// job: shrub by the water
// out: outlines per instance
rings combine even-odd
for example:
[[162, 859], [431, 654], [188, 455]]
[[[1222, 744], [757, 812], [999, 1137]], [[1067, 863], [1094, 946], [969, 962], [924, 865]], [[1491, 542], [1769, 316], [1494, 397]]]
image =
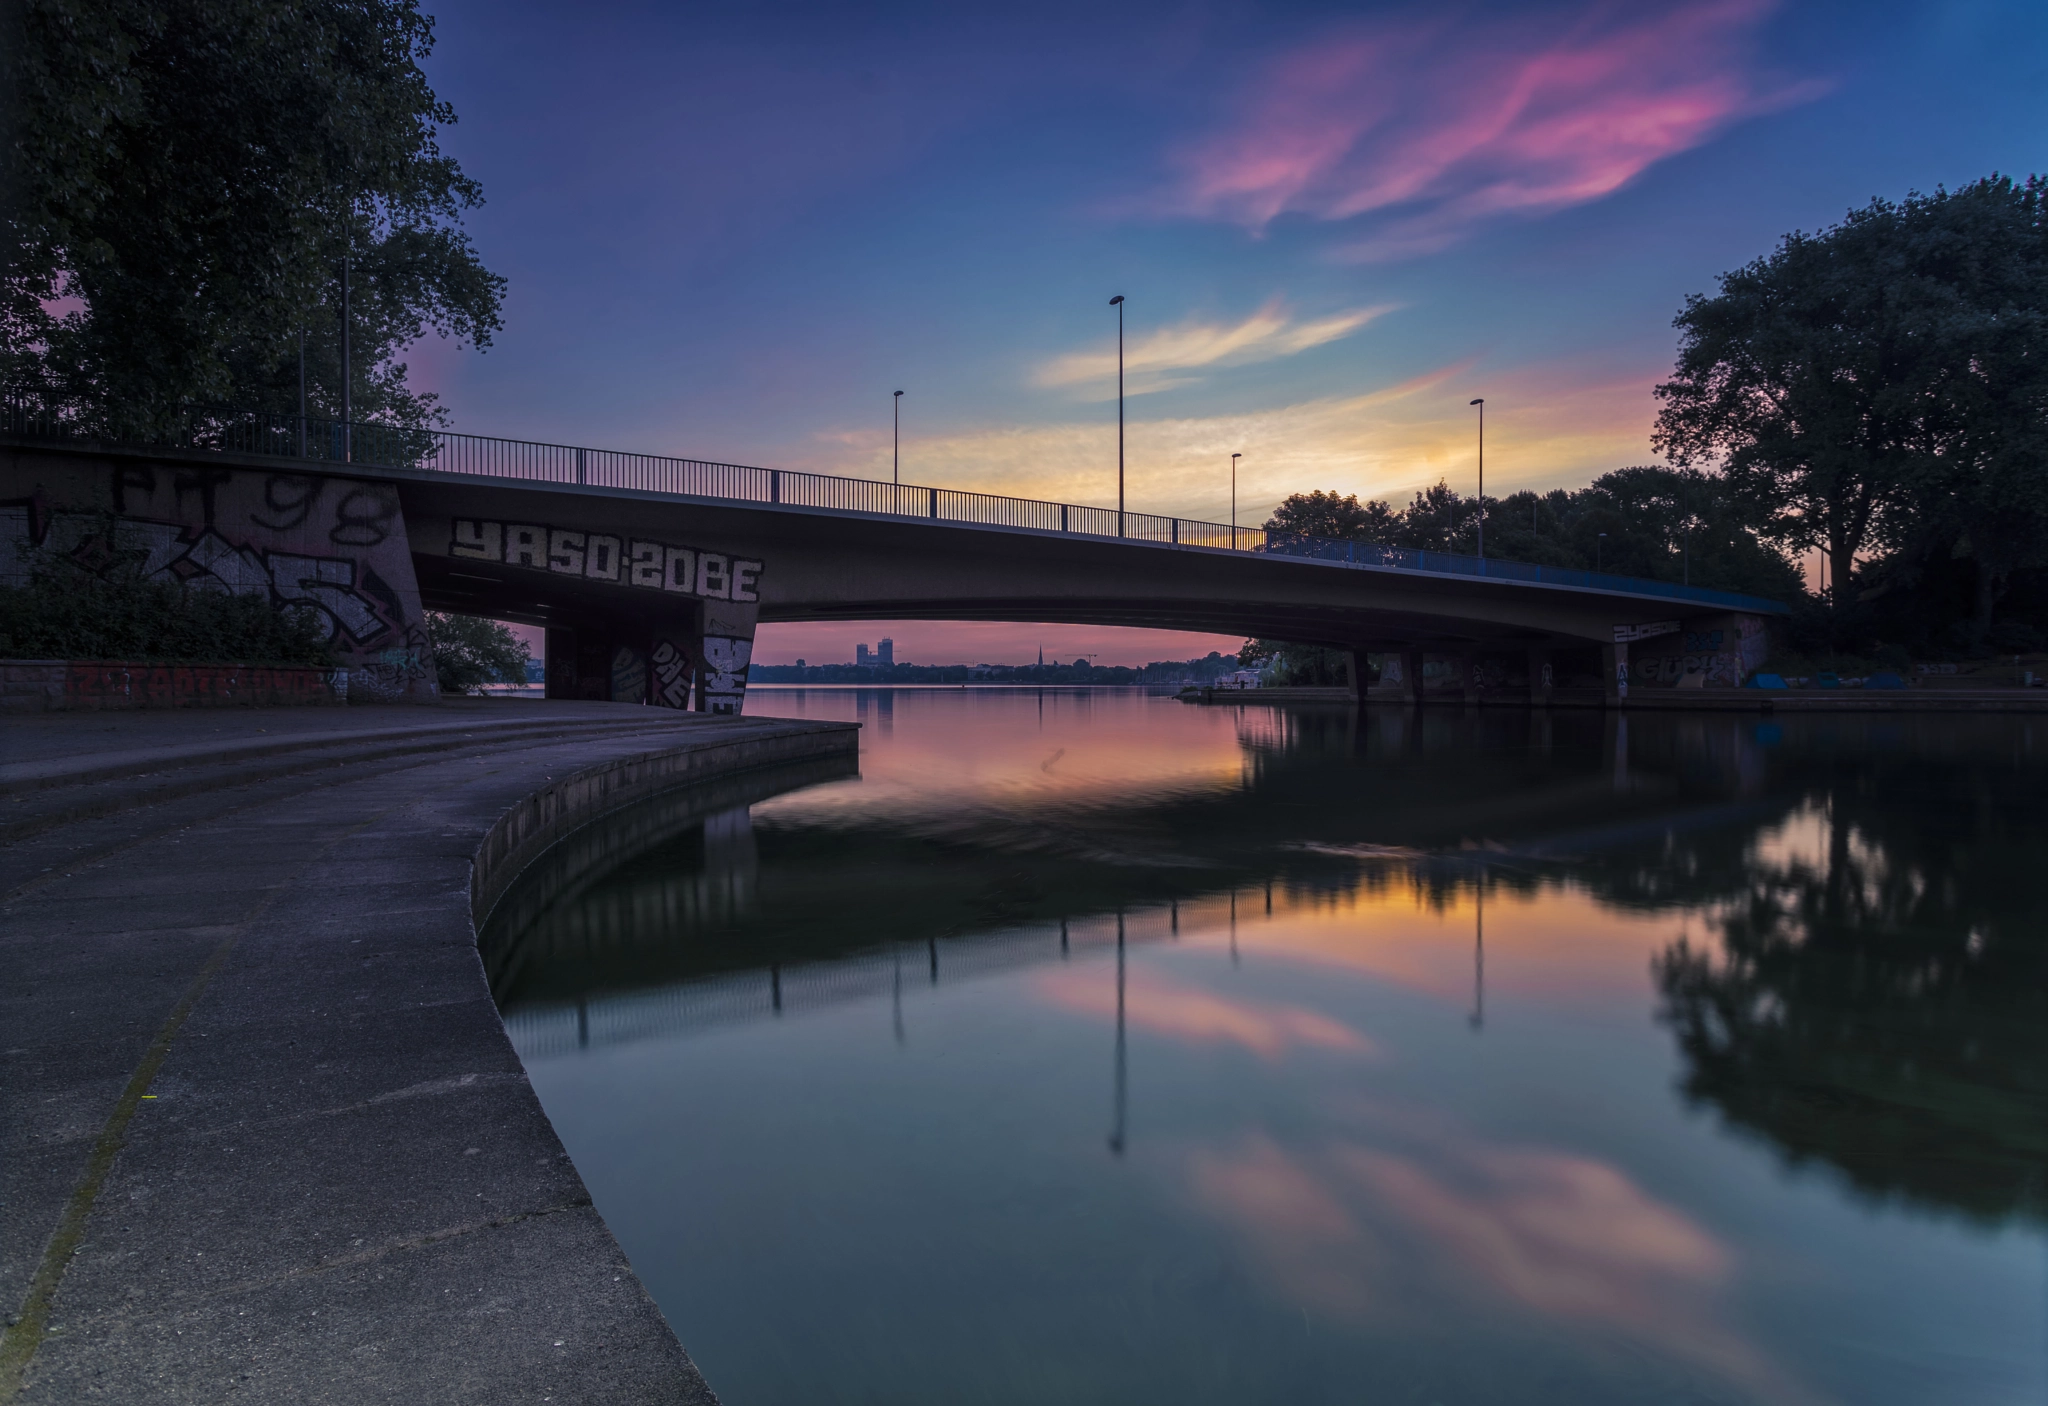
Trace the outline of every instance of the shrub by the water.
[[185, 587], [176, 583], [149, 580], [127, 569], [100, 575], [65, 568], [40, 570], [26, 587], [0, 587], [0, 658], [94, 660], [199, 664], [330, 665], [333, 660], [312, 610], [276, 610], [267, 599]]
[[527, 645], [501, 623], [476, 617], [428, 612], [426, 620], [441, 691], [459, 693], [479, 691], [482, 684], [496, 682], [525, 683], [530, 655]]

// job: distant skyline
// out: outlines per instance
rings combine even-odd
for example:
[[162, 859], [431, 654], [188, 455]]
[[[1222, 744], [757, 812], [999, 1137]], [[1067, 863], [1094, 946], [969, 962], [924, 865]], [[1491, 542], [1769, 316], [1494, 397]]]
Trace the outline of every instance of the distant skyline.
[[[888, 478], [893, 391], [901, 387], [903, 480], [1079, 502], [1115, 502], [1114, 293], [1128, 297], [1129, 499], [1134, 510], [1227, 520], [1231, 452], [1239, 451], [1240, 520], [1256, 524], [1285, 493], [1321, 488], [1403, 500], [1440, 478], [1473, 491], [1472, 396], [1487, 398], [1489, 490], [1573, 486], [1651, 455], [1652, 388], [1670, 369], [1677, 309], [1791, 230], [1823, 227], [1870, 198], [2048, 167], [2048, 6], [2016, 3], [1613, 4], [1044, 6], [980, 13], [944, 6], [693, 8], [441, 3], [431, 77], [461, 118], [441, 139], [487, 193], [469, 225], [484, 259], [510, 279], [505, 328], [488, 356], [423, 345], [409, 359], [464, 430]], [[838, 622], [833, 639], [893, 634], [904, 657], [972, 661], [1036, 639], [1031, 627]], [[773, 663], [820, 650], [804, 627], [766, 626], [758, 650]], [[1114, 632], [1091, 631], [1078, 652], [1125, 653]]]

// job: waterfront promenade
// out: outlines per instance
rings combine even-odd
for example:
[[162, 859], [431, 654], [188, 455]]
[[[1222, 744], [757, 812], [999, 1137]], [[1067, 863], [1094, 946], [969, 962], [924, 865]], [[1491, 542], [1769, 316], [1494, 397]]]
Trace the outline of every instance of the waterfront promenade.
[[10, 1322], [0, 1354], [0, 1402], [708, 1402], [715, 1399], [627, 1263], [547, 1121], [503, 1032], [475, 947], [475, 923], [520, 867], [587, 819], [662, 790], [739, 771], [854, 757], [852, 725], [705, 716], [623, 705], [464, 700], [435, 708], [267, 709], [53, 716], [9, 721], [0, 766], [0, 933], [7, 970], [0, 1069], [0, 1284]]

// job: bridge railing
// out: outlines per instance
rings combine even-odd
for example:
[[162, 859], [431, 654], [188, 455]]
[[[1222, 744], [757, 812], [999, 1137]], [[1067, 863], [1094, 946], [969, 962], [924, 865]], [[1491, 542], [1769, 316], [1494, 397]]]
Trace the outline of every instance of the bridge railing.
[[1357, 567], [1402, 570], [1622, 592], [1739, 610], [1782, 613], [1781, 603], [1713, 589], [1606, 573], [1232, 526], [1100, 507], [716, 462], [380, 425], [263, 414], [194, 411], [172, 430], [113, 438], [58, 417], [11, 405], [0, 411], [0, 430], [25, 439], [133, 443], [490, 476], [532, 481], [597, 486], [978, 526], [1022, 528], [1084, 536], [1307, 558]]

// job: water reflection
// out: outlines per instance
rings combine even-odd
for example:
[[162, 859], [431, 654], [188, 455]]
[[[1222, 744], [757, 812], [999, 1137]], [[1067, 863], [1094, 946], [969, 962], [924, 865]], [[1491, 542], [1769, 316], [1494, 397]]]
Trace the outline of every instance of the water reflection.
[[[2039, 1245], [2014, 1258], [2009, 1231], [2039, 1219], [2048, 1154], [2047, 941], [2029, 859], [2043, 848], [2035, 729], [2022, 719], [1841, 720], [1197, 709], [1121, 695], [900, 693], [887, 743], [871, 725], [860, 776], [620, 828], [613, 847], [504, 907], [485, 944], [508, 1025], [609, 1220], [721, 1390], [753, 1400], [1340, 1400], [1524, 1401], [1531, 1380], [1560, 1400], [2003, 1401], [2043, 1390]], [[813, 692], [776, 698], [778, 712], [880, 719], [880, 698]], [[809, 1228], [799, 1245], [760, 1247], [793, 1210]], [[667, 1143], [668, 1127], [705, 1130], [717, 1153]], [[747, 1317], [755, 1275], [780, 1327]]]

